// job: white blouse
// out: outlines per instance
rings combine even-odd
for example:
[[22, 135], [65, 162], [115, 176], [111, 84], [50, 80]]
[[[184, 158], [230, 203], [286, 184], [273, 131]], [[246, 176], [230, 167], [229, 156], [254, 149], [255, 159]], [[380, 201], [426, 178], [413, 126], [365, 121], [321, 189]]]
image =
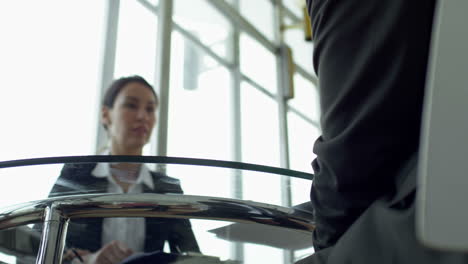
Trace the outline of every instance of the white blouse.
[[[104, 245], [114, 240], [121, 241], [135, 252], [143, 252], [144, 248], [145, 234], [146, 230], [145, 219], [141, 217], [133, 217], [117, 218], [105, 218], [103, 221], [102, 243]], [[111, 170], [116, 170], [110, 167], [109, 163], [98, 163], [97, 165], [91, 173], [95, 178], [106, 178], [109, 182], [107, 193], [124, 193], [123, 189], [118, 185], [112, 176]], [[143, 164], [140, 167], [139, 174], [135, 182], [130, 185], [127, 193], [132, 194], [143, 193], [143, 184], [152, 189], [154, 189], [154, 183], [149, 169]], [[112, 173], [118, 177], [117, 173], [120, 171], [116, 171]], [[120, 173], [124, 173], [122, 170]]]

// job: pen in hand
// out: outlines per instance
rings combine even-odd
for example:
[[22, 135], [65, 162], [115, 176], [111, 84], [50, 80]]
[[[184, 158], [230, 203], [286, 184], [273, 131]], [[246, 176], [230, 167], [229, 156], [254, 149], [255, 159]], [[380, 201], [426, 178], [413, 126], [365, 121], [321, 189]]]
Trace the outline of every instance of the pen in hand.
[[77, 251], [73, 248], [71, 250], [75, 256], [81, 263], [84, 263], [84, 260], [83, 259]]

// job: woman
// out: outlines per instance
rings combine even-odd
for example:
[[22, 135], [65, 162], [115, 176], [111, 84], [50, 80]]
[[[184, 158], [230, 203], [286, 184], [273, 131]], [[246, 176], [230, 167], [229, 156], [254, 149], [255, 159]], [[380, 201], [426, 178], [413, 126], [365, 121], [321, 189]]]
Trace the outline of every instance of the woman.
[[[141, 218], [107, 218], [105, 219], [87, 219], [83, 221], [75, 221], [69, 225], [67, 240], [67, 246], [74, 248], [75, 254], [79, 254], [85, 263], [118, 263], [135, 252], [163, 250], [164, 242], [168, 241], [172, 252], [200, 252], [188, 220], [175, 219]], [[101, 115], [102, 123], [108, 134], [110, 143], [109, 150], [109, 155], [142, 155], [142, 150], [149, 139], [156, 122], [156, 110], [158, 106], [158, 98], [152, 86], [140, 76], [132, 76], [118, 79], [111, 84], [104, 97]], [[130, 163], [111, 164], [106, 163], [92, 164], [66, 164], [52, 190], [50, 196], [60, 196], [72, 194], [95, 193], [182, 193], [180, 182], [176, 179], [149, 170], [145, 165]]]

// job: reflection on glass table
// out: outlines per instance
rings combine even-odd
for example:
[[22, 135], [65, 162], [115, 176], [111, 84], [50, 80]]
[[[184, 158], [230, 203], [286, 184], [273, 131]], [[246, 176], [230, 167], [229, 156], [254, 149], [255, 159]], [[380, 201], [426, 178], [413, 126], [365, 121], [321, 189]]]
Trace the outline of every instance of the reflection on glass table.
[[[64, 157], [0, 162], [0, 177], [17, 180], [7, 181], [10, 185], [2, 190], [4, 208], [0, 213], [0, 229], [21, 228], [36, 236], [35, 243], [30, 239], [28, 259], [22, 250], [27, 247], [13, 247], [24, 240], [12, 240], [11, 232], [0, 237], [0, 261], [7, 263], [34, 263], [37, 251], [37, 263], [51, 263], [47, 261], [63, 259], [63, 263], [97, 263], [91, 261], [104, 257], [113, 259], [111, 263], [144, 263], [134, 261], [160, 260], [165, 259], [166, 263], [257, 263], [266, 261], [270, 263], [285, 263], [284, 255], [294, 256], [290, 261], [295, 261], [300, 257], [296, 252], [311, 251], [311, 232], [314, 226], [310, 207], [284, 207], [281, 197], [275, 198], [275, 191], [279, 195], [284, 192], [277, 190], [270, 192], [259, 187], [256, 193], [254, 187], [241, 184], [243, 179], [268, 185], [269, 180], [280, 181], [282, 177], [292, 177], [310, 180], [312, 175], [305, 173], [260, 165], [223, 161], [162, 157], [132, 156], [88, 156], [84, 157]], [[123, 190], [112, 189], [112, 180], [100, 177], [100, 170], [110, 170], [114, 176], [122, 172], [113, 170], [124, 165], [139, 168], [137, 175], [146, 171], [147, 178], [138, 177]], [[33, 187], [28, 189], [26, 182], [34, 182]], [[141, 188], [140, 192], [131, 192], [135, 188]], [[278, 188], [290, 188], [290, 186], [278, 186]], [[3, 255], [7, 261], [2, 260]]]
[[40, 241], [41, 235], [41, 229], [34, 229], [32, 225], [22, 225], [17, 227], [0, 230], [0, 263], [16, 263], [18, 264], [35, 263]]

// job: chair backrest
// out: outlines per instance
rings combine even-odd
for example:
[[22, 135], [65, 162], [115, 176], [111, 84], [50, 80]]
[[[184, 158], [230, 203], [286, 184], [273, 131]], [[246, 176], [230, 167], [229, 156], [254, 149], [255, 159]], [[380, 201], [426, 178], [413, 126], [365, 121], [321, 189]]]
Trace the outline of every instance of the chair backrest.
[[433, 33], [424, 108], [419, 167], [417, 206], [417, 233], [421, 241], [428, 246], [442, 249], [463, 250], [468, 250], [468, 15], [468, 0], [440, 0], [437, 4], [433, 29]]

